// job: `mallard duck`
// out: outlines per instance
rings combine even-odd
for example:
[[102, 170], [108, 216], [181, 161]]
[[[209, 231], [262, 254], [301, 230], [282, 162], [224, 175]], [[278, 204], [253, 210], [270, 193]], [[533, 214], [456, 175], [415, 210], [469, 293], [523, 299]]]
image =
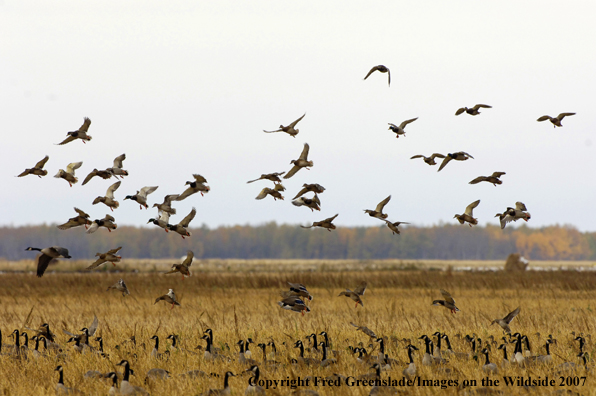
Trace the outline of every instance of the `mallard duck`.
[[423, 158], [423, 161], [427, 164], [431, 166], [436, 165], [435, 158], [445, 158], [445, 155], [443, 155], [438, 153], [434, 153], [429, 157], [427, 157], [423, 155], [415, 155], [410, 158], [410, 159]]
[[210, 187], [203, 184], [207, 183], [207, 181], [204, 177], [198, 174], [193, 174], [195, 181], [188, 181], [184, 184], [190, 186], [181, 194], [176, 199], [176, 201], [181, 201], [189, 196], [199, 192], [203, 197], [205, 192], [206, 193], [210, 191]]
[[306, 311], [306, 313], [310, 312], [310, 307], [306, 306], [303, 300], [297, 297], [289, 297], [282, 300], [277, 303], [282, 309], [289, 310], [296, 312], [301, 312], [303, 317]]
[[284, 176], [284, 179], [289, 179], [301, 169], [304, 168], [308, 169], [313, 166], [314, 166], [314, 162], [308, 160], [309, 148], [309, 144], [305, 143], [302, 151], [300, 157], [296, 160], [289, 161], [291, 162], [289, 163], [294, 165], [292, 169]]
[[111, 172], [117, 179], [119, 175], [122, 179], [124, 176], [128, 176], [128, 172], [126, 170], [122, 169], [123, 165], [123, 161], [126, 159], [126, 155], [122, 154], [114, 159], [112, 168], [107, 168], [106, 170]]
[[159, 212], [165, 212], [169, 214], [170, 215], [175, 215], [176, 213], [176, 209], [171, 207], [171, 203], [176, 200], [180, 196], [177, 194], [174, 194], [170, 195], [166, 195], [164, 198], [164, 202], [161, 204], [155, 203], [152, 207], [157, 207]]
[[316, 194], [320, 194], [324, 192], [325, 188], [322, 186], [318, 184], [303, 184], [303, 187], [293, 199], [296, 199], [304, 194], [308, 192], [313, 192]]
[[482, 108], [492, 108], [492, 106], [481, 104], [476, 104], [475, 106], [471, 108], [463, 107], [458, 109], [455, 114], [456, 116], [461, 114], [465, 112], [470, 115], [475, 116], [479, 114], [480, 114], [479, 109]]
[[111, 262], [114, 267], [116, 262], [120, 262], [122, 257], [115, 254], [123, 247], [117, 247], [119, 248], [112, 249], [105, 253], [98, 253], [94, 256], [98, 257], [98, 259], [88, 267], [87, 266], [86, 270], [90, 270], [94, 269], [107, 262]]
[[306, 298], [310, 301], [313, 300], [313, 297], [303, 284], [287, 282], [290, 287], [290, 292], [294, 293], [294, 295]]
[[113, 175], [111, 171], [107, 170], [99, 170], [95, 167], [85, 178], [82, 184], [83, 185], [87, 184], [93, 177], [98, 176], [96, 177], [100, 177], [103, 179], [108, 179], [112, 177]]
[[164, 232], [169, 232], [168, 225], [169, 227], [169, 222], [170, 214], [169, 212], [161, 211], [163, 212], [159, 212], [159, 216], [157, 219], [153, 218], [149, 219], [147, 223], [147, 224], [152, 223], [157, 226], [162, 228], [166, 231]]
[[235, 376], [231, 371], [227, 371], [225, 374], [224, 379], [224, 388], [222, 389], [210, 389], [205, 392], [200, 395], [202, 396], [227, 396], [231, 394], [231, 389], [229, 383], [229, 378]]
[[405, 127], [410, 123], [415, 121], [419, 118], [418, 117], [404, 121], [398, 126], [392, 123], [388, 123], [389, 127], [389, 128], [392, 132], [396, 133], [396, 138], [398, 138], [403, 135], [405, 138]]
[[130, 293], [123, 279], [118, 279], [120, 280], [113, 285], [109, 287], [108, 287], [106, 291], [108, 291], [112, 289], [116, 290], [123, 293], [122, 294], [123, 296], [130, 295]]
[[363, 307], [363, 303], [361, 298], [364, 294], [367, 286], [367, 282], [362, 282], [359, 286], [352, 291], [349, 289], [344, 290], [346, 291], [339, 292], [341, 293], [337, 296], [345, 296], [350, 298], [356, 303], [355, 307], [356, 309], [358, 304], [362, 305]]
[[54, 246], [52, 247], [44, 248], [44, 249], [29, 247], [24, 250], [29, 251], [38, 251], [42, 253], [36, 258], [37, 263], [37, 276], [42, 277], [48, 266], [53, 259], [62, 258], [71, 259], [68, 249], [62, 247]]
[[305, 114], [287, 126], [280, 125], [278, 130], [270, 131], [262, 130], [267, 133], [284, 132], [295, 138], [298, 133], [299, 133], [299, 129], [295, 128], [298, 122], [302, 120], [304, 118]]
[[516, 220], [522, 219], [527, 222], [531, 217], [530, 213], [528, 212], [526, 207], [524, 203], [517, 201], [514, 208], [508, 207], [504, 213], [497, 213], [494, 217], [499, 217], [501, 228], [504, 229], [507, 224], [513, 221], [518, 221]]
[[114, 199], [114, 194], [116, 190], [120, 187], [122, 181], [118, 181], [110, 186], [107, 190], [105, 196], [95, 198], [92, 204], [94, 205], [99, 203], [103, 203], [107, 206], [113, 211], [113, 209], [117, 209], [119, 206], [119, 202]]
[[311, 211], [317, 210], [320, 211], [320, 204], [321, 204], [317, 194], [314, 194], [313, 198], [299, 197], [298, 199], [294, 199], [291, 203], [295, 206], [305, 206], [311, 209]]
[[65, 223], [57, 226], [57, 229], [64, 230], [76, 227], [83, 225], [87, 229], [87, 225], [91, 224], [91, 221], [89, 219], [89, 215], [83, 211], [75, 207], [74, 209], [78, 214], [78, 216], [71, 218]]
[[155, 304], [158, 302], [163, 300], [167, 303], [172, 304], [171, 309], [176, 305], [180, 306], [180, 304], [177, 300], [174, 292], [173, 289], [169, 289], [168, 293], [157, 298], [154, 303]]
[[477, 207], [479, 205], [480, 201], [481, 200], [476, 200], [467, 206], [463, 215], [456, 214], [454, 217], [455, 218], [461, 223], [459, 224], [464, 224], [468, 221], [470, 228], [472, 225], [476, 225], [478, 224], [478, 220], [477, 219], [473, 217], [473, 209]]
[[72, 187], [72, 184], [76, 184], [78, 182], [78, 178], [75, 177], [75, 170], [81, 167], [83, 163], [84, 162], [77, 162], [73, 163], [70, 163], [67, 167], [66, 171], [62, 169], [59, 170], [58, 173], [53, 177], [58, 178], [62, 178], [68, 182], [70, 187]]
[[495, 186], [498, 184], [502, 184], [502, 182], [499, 178], [507, 173], [503, 172], [493, 172], [491, 176], [480, 176], [476, 178], [469, 182], [469, 184], [476, 184], [484, 181], [487, 182], [491, 183]]
[[491, 363], [489, 359], [489, 351], [486, 347], [480, 352], [485, 355], [485, 359], [486, 359], [485, 363], [482, 367], [482, 370], [486, 372], [495, 374], [498, 371], [497, 366], [495, 363]]
[[144, 187], [134, 195], [127, 195], [124, 199], [124, 200], [129, 199], [136, 201], [140, 206], [141, 211], [143, 206], [147, 209], [148, 209], [147, 200], [147, 195], [151, 194], [152, 193], [159, 188], [157, 187], [159, 186], [146, 186], [148, 187]]
[[127, 360], [123, 360], [116, 365], [120, 366], [124, 366], [124, 373], [123, 378], [120, 385], [120, 394], [125, 395], [143, 395], [149, 396], [149, 394], [144, 388], [137, 386], [133, 386], [129, 381], [130, 374], [132, 370], [130, 368], [130, 364]]
[[66, 387], [64, 384], [64, 380], [63, 367], [59, 364], [54, 371], [58, 371], [59, 373], [59, 379], [55, 389], [57, 395], [84, 395], [86, 394], [76, 388]]
[[337, 214], [332, 217], [317, 222], [313, 222], [311, 226], [302, 226], [302, 225], [299, 227], [306, 228], [319, 227], [327, 229], [329, 232], [333, 229], [336, 229], [336, 226], [332, 223], [334, 219], [339, 215]]
[[85, 143], [93, 138], [87, 134], [91, 121], [89, 118], [85, 117], [84, 122], [78, 130], [70, 132], [67, 132], [67, 138], [57, 145], [63, 145], [73, 141], [77, 139], [81, 139]]
[[386, 214], [382, 213], [383, 209], [388, 202], [390, 201], [391, 197], [391, 195], [389, 196], [383, 200], [377, 205], [375, 210], [365, 210], [363, 211], [369, 215], [369, 216], [377, 218], [383, 220], [387, 218], [389, 216]]
[[196, 214], [196, 209], [193, 207], [191, 211], [182, 221], [175, 225], [169, 224], [168, 229], [177, 233], [184, 239], [191, 236], [191, 232], [187, 229], [190, 223], [194, 218]]
[[572, 116], [576, 114], [577, 113], [561, 113], [556, 117], [552, 117], [548, 115], [545, 115], [537, 119], [538, 122], [540, 122], [548, 120], [552, 123], [554, 128], [558, 127], [562, 127], [561, 121], [562, 121], [564, 117], [568, 116]]
[[441, 171], [451, 160], [464, 161], [470, 158], [474, 159], [474, 157], [467, 153], [462, 151], [454, 153], [448, 153], [446, 157], [443, 160], [438, 170], [439, 171]]
[[79, 334], [75, 334], [63, 329], [64, 333], [72, 337], [83, 344], [89, 347], [89, 338], [93, 336], [96, 332], [99, 326], [99, 322], [97, 316], [94, 316], [94, 319], [92, 323], [88, 328], [84, 326], [80, 331], [83, 333]]
[[387, 227], [391, 230], [393, 235], [398, 234], [398, 235], [401, 233], [398, 227], [401, 224], [411, 224], [407, 222], [391, 222], [387, 220], [383, 220], [387, 225]]
[[491, 322], [491, 325], [496, 323], [503, 328], [506, 333], [511, 333], [511, 328], [510, 330], [509, 323], [519, 314], [520, 310], [520, 306], [501, 319], [496, 319]]
[[364, 78], [365, 81], [373, 72], [378, 71], [381, 73], [387, 73], [388, 75], [388, 86], [390, 86], [391, 79], [390, 74], [390, 69], [383, 65], [377, 65], [370, 69], [370, 70]]
[[278, 192], [275, 188], [273, 189], [265, 187], [261, 191], [255, 199], [260, 200], [264, 199], [267, 195], [271, 195], [274, 199], [274, 200], [281, 199], [279, 200], [284, 200], [284, 198], [279, 191]]
[[36, 175], [40, 178], [47, 175], [48, 171], [43, 169], [43, 168], [48, 160], [49, 160], [49, 156], [46, 155], [43, 159], [36, 163], [36, 165], [32, 168], [28, 168], [26, 169], [20, 174], [16, 177], [22, 177], [28, 175]]
[[448, 309], [453, 313], [455, 314], [456, 312], [460, 311], [455, 305], [455, 301], [448, 291], [447, 293], [447, 291], [440, 289], [442, 295], [445, 300], [434, 300], [432, 303], [433, 306], [442, 306]]
[[252, 183], [259, 180], [269, 180], [275, 183], [281, 183], [281, 179], [278, 177], [284, 174], [286, 172], [280, 172], [278, 173], [263, 174], [258, 178], [247, 182], [247, 184]]
[[194, 253], [190, 250], [187, 251], [187, 256], [181, 264], [173, 264], [171, 270], [165, 273], [166, 274], [170, 274], [178, 272], [179, 273], [183, 275], [183, 279], [192, 275], [189, 269], [193, 261], [194, 255]]
[[115, 218], [108, 214], [107, 213], [103, 219], [97, 219], [92, 222], [89, 228], [86, 232], [87, 233], [93, 233], [99, 229], [99, 227], [105, 227], [110, 233], [114, 228], [114, 231], [117, 227], [117, 224], [115, 222]]
[[359, 326], [355, 324], [352, 322], [350, 322], [350, 325], [355, 326], [357, 331], [361, 331], [368, 336], [372, 338], [378, 338], [377, 336], [372, 330], [365, 326]]

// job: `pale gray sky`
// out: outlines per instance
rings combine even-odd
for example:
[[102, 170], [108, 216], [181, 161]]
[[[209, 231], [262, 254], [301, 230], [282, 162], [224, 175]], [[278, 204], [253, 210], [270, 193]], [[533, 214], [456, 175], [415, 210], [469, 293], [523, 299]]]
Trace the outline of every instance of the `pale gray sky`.
[[[194, 172], [205, 176], [213, 190], [204, 197], [195, 195], [175, 205], [180, 215], [171, 218], [176, 223], [195, 205], [198, 213], [191, 226], [244, 224], [313, 222], [338, 213], [337, 225], [379, 225], [379, 221], [362, 214], [390, 194], [394, 197], [385, 209], [392, 221], [408, 221], [418, 226], [449, 222], [473, 200], [482, 199], [474, 214], [482, 224], [497, 223], [493, 216], [520, 199], [533, 215], [529, 225], [573, 224], [581, 230], [595, 231], [595, 126], [596, 58], [595, 1], [512, 1], [421, 1], [415, 2], [277, 1], [52, 1], [0, 0], [0, 125], [3, 153], [0, 159], [2, 170], [1, 225], [63, 222], [74, 215], [73, 205], [100, 219], [109, 209], [90, 202], [116, 180], [93, 179], [87, 186], [79, 185], [91, 169], [110, 167], [115, 156], [126, 152], [125, 169], [131, 172], [115, 195], [122, 206], [113, 214], [119, 224], [141, 225], [157, 214], [122, 198], [144, 186], [159, 185], [149, 202], [161, 202], [165, 194], [181, 193]], [[289, 171], [289, 161], [298, 157], [305, 142], [310, 143], [313, 170], [302, 170], [286, 182], [285, 202], [253, 199], [270, 182], [245, 183], [265, 173]], [[292, 206], [290, 201], [303, 183], [319, 183], [326, 187], [320, 213]], [[413, 155], [462, 151], [470, 152], [476, 159], [450, 163], [443, 171], [409, 158]], [[90, 117], [92, 142], [54, 146], [80, 126], [85, 116]], [[70, 162], [84, 161], [77, 174], [81, 182], [73, 187], [51, 176]], [[297, 137], [261, 132], [291, 122], [306, 112]], [[47, 177], [13, 177], [49, 154]], [[469, 180], [495, 171], [507, 172], [500, 187], [489, 184], [468, 185]], [[493, 105], [478, 116], [453, 116], [457, 108], [478, 103]], [[577, 112], [555, 130], [549, 122], [535, 122], [543, 114], [555, 116], [561, 112]], [[386, 124], [420, 117], [406, 128], [407, 137], [396, 139]], [[368, 69], [380, 63], [392, 69], [392, 85], [388, 89], [386, 75], [376, 73], [363, 82]]]

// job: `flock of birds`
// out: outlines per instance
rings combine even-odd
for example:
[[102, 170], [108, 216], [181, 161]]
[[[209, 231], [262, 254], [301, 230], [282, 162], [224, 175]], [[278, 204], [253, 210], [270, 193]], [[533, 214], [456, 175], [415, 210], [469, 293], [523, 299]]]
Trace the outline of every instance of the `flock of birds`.
[[[152, 207], [157, 209], [157, 216], [147, 221], [165, 230], [179, 234], [183, 239], [192, 235], [188, 228], [197, 213], [195, 208], [177, 224], [170, 224], [170, 216], [176, 215], [176, 210], [172, 205], [197, 193], [203, 195], [211, 190], [205, 177], [193, 173], [193, 180], [185, 182], [188, 187], [181, 193], [166, 195], [161, 203], [154, 203]], [[39, 349], [40, 342], [47, 350], [65, 350], [57, 344], [48, 324], [44, 324], [35, 332], [35, 350], [29, 351], [27, 334], [14, 330], [15, 344], [6, 346], [0, 342], [1, 352], [19, 358], [45, 355]], [[493, 320], [509, 335], [499, 347], [504, 353], [503, 364], [508, 363], [506, 346], [511, 343], [515, 344], [514, 357], [510, 363], [524, 366], [547, 361], [545, 356], [528, 355], [530, 348], [526, 337], [518, 333], [511, 335], [509, 324], [519, 312], [519, 308], [502, 319]], [[282, 180], [294, 177], [302, 168], [309, 169], [315, 165], [309, 158], [309, 145], [305, 143], [299, 157], [291, 161], [290, 171], [264, 174], [249, 183], [265, 180], [273, 182], [273, 188], [266, 187], [255, 197], [258, 201], [270, 195], [275, 200], [284, 200]], [[388, 357], [385, 350], [386, 337], [378, 337], [369, 328], [351, 324], [376, 341], [379, 347], [379, 355], [374, 355], [361, 346], [345, 348], [356, 356], [356, 361], [370, 363], [375, 372], [363, 374], [363, 378], [379, 379], [382, 371], [399, 362]], [[327, 332], [321, 332], [326, 341], [317, 344], [317, 334], [309, 335], [312, 345], [308, 350], [314, 355], [320, 354], [322, 359], [304, 356], [305, 348], [301, 340], [295, 342], [294, 347], [301, 349], [298, 358], [290, 359], [290, 363], [324, 367], [337, 363], [337, 358], [345, 352], [332, 350]], [[423, 365], [445, 365], [448, 357], [457, 358], [470, 357], [468, 353], [452, 351], [447, 334], [435, 333], [436, 348], [433, 339], [424, 335], [420, 337], [425, 343], [426, 351], [422, 360]], [[266, 346], [272, 346], [272, 357], [280, 357], [273, 340], [259, 345], [263, 350], [263, 362], [250, 359], [250, 339], [239, 341], [238, 362], [251, 367], [247, 370], [258, 380], [260, 366], [274, 368], [282, 363], [267, 359]], [[117, 228], [116, 219], [109, 214], [94, 220], [84, 211], [75, 207], [77, 215], [57, 227], [61, 230], [84, 226], [89, 235], [104, 227], [110, 232]], [[281, 292], [282, 300], [277, 303], [283, 309], [304, 314], [311, 311], [307, 304], [313, 298], [303, 284], [289, 283], [290, 289]], [[124, 368], [122, 375], [114, 372], [99, 376], [109, 378], [114, 382], [108, 394], [148, 394], [144, 389], [130, 384], [129, 376], [133, 372], [127, 359], [117, 364]], [[319, 184], [305, 184], [292, 200], [293, 205], [321, 211], [320, 196], [326, 189]], [[100, 348], [91, 347], [89, 343], [98, 326], [97, 317], [94, 323], [77, 335], [67, 332], [76, 352], [91, 351], [105, 356], [102, 337], [95, 338]], [[58, 258], [71, 258], [67, 247], [53, 246], [46, 248], [27, 247], [26, 251], [40, 251], [37, 260], [37, 276], [41, 278], [52, 261]], [[123, 154], [113, 159], [113, 166], [103, 170], [93, 169], [85, 178], [82, 185], [89, 183], [94, 177], [123, 179], [129, 173], [122, 167], [127, 155]], [[431, 166], [437, 165], [436, 159], [442, 159], [438, 172], [452, 161], [465, 161], [475, 157], [463, 151], [445, 154], [435, 153], [429, 156], [415, 155], [410, 159], [422, 158], [425, 163]], [[389, 221], [384, 209], [391, 199], [391, 194], [372, 209], [364, 209], [365, 214], [384, 222], [393, 234], [400, 234], [399, 224], [410, 224], [402, 221]], [[523, 202], [516, 202], [515, 207], [507, 207], [503, 213], [497, 213], [502, 229], [510, 222], [521, 219], [528, 221], [531, 217]], [[91, 204], [105, 204], [112, 212], [121, 205], [114, 197], [123, 180], [119, 180], [108, 187], [104, 196], [98, 196]], [[69, 132], [59, 146], [77, 141], [88, 142], [93, 139], [88, 133], [92, 121], [87, 117], [77, 131]], [[97, 259], [87, 269], [92, 270], [110, 262], [114, 265], [122, 259], [118, 254], [122, 247], [96, 254]], [[149, 209], [148, 196], [157, 190], [159, 186], [145, 186], [132, 195], [126, 195], [124, 200], [136, 201], [142, 209]], [[203, 357], [209, 360], [232, 359], [213, 346], [213, 334], [209, 329], [203, 336], [207, 343]], [[74, 172], [82, 166], [83, 162], [72, 162], [53, 177], [64, 179], [71, 187], [79, 181]], [[190, 269], [194, 255], [190, 249], [182, 263], [174, 264], [167, 274], [178, 273], [185, 277], [191, 275]], [[367, 285], [364, 281], [353, 290], [347, 289], [339, 294], [364, 307], [363, 298]], [[478, 221], [472, 214], [481, 201], [477, 200], [467, 206], [464, 213], [453, 216], [462, 224], [477, 225]], [[406, 340], [409, 363], [402, 373], [410, 378], [417, 374], [413, 354], [418, 348]], [[25, 170], [18, 177], [33, 175], [43, 177], [49, 173], [44, 168], [50, 157], [46, 156], [33, 167]], [[434, 300], [431, 305], [442, 306], [454, 313], [459, 310], [449, 292], [441, 290], [444, 300]], [[479, 176], [468, 183], [473, 184], [488, 182], [496, 186], [502, 184], [501, 178], [506, 172], [495, 172], [489, 176]], [[64, 387], [64, 368], [58, 365], [59, 379], [56, 389], [59, 394], [82, 394], [77, 389]], [[304, 118], [305, 114], [290, 124], [265, 133], [283, 132], [295, 138], [298, 134], [297, 124]], [[398, 125], [389, 122], [389, 128], [398, 138], [406, 134], [405, 127], [419, 118], [411, 118]], [[455, 116], [465, 113], [474, 116], [480, 114], [480, 109], [490, 109], [490, 105], [478, 104], [470, 108], [464, 106], [456, 111]], [[162, 301], [174, 307], [180, 305], [172, 288], [167, 293], [157, 298], [154, 303]], [[333, 222], [338, 214], [302, 228], [322, 227], [330, 231], [336, 228]], [[482, 366], [485, 371], [496, 372], [496, 365], [489, 362], [490, 342], [479, 352], [485, 355], [486, 363]], [[229, 380], [234, 374], [228, 371], [224, 377], [224, 389], [210, 391], [206, 395], [230, 394]], [[557, 117], [541, 116], [538, 121], [548, 120], [556, 127], [561, 127], [562, 119], [576, 113], [561, 113]], [[389, 86], [391, 81], [390, 69], [378, 64], [365, 75], [365, 80], [376, 71], [387, 74]], [[121, 279], [107, 289], [119, 291], [125, 296], [130, 293], [124, 281]], [[167, 379], [171, 374], [162, 369], [155, 369], [146, 376]], [[476, 343], [483, 344], [475, 335], [464, 338], [472, 344], [473, 357], [478, 357]], [[154, 335], [155, 347], [151, 355], [157, 358], [168, 358], [159, 351], [159, 338]], [[247, 393], [264, 394], [265, 390], [257, 385], [248, 385]], [[208, 376], [202, 372], [195, 371], [182, 374], [189, 377]], [[173, 350], [178, 348], [176, 335], [170, 335]], [[583, 338], [580, 342], [580, 356], [584, 357]], [[547, 356], [550, 357], [548, 346], [554, 341], [550, 339], [546, 343]], [[441, 350], [441, 339], [447, 344], [447, 350]], [[25, 345], [20, 344], [20, 337], [25, 337]], [[570, 368], [575, 367], [573, 363], [568, 363]], [[522, 347], [525, 340], [526, 352]], [[310, 198], [304, 195], [312, 192]]]

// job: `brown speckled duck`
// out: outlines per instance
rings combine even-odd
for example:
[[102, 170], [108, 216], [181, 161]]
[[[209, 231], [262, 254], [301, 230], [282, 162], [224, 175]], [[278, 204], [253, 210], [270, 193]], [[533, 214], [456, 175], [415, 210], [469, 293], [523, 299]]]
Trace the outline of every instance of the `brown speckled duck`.
[[545, 115], [537, 119], [538, 122], [540, 122], [548, 120], [552, 123], [554, 128], [558, 127], [562, 127], [561, 121], [562, 121], [564, 117], [568, 116], [572, 116], [576, 114], [577, 113], [572, 113], [566, 112], [568, 113], [561, 113], [556, 117], [552, 117], [548, 115]]
[[22, 177], [28, 175], [36, 175], [40, 178], [43, 176], [47, 175], [48, 171], [43, 169], [43, 168], [48, 160], [49, 160], [49, 156], [46, 155], [43, 159], [36, 163], [36, 165], [32, 168], [28, 168], [26, 169], [20, 174], [16, 177]]
[[470, 115], [475, 116], [479, 114], [480, 114], [479, 109], [482, 108], [492, 108], [492, 106], [481, 104], [476, 104], [475, 106], [471, 108], [463, 107], [458, 109], [455, 114], [456, 116], [461, 114], [465, 112]]
[[388, 75], [388, 86], [390, 86], [391, 79], [390, 70], [386, 66], [382, 65], [379, 65], [372, 67], [365, 77], [364, 78], [365, 81], [373, 72], [378, 71], [381, 73], [387, 73]]
[[480, 201], [481, 200], [477, 200], [467, 206], [463, 215], [456, 214], [454, 217], [455, 218], [462, 224], [469, 223], [469, 226], [475, 225], [479, 224], [477, 219], [473, 217], [473, 209], [477, 207], [479, 205]]
[[305, 114], [287, 126], [280, 125], [279, 129], [273, 131], [269, 131], [263, 130], [264, 132], [269, 133], [284, 132], [288, 134], [293, 137], [296, 137], [300, 130], [295, 128], [298, 122], [299, 122], [304, 118]]

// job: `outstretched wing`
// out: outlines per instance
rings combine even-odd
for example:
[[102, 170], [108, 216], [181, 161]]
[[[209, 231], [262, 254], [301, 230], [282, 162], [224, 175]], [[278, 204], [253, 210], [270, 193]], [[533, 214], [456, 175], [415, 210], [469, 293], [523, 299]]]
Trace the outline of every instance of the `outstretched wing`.
[[518, 315], [520, 311], [520, 306], [513, 311], [508, 314], [503, 320], [504, 321], [508, 324]]
[[102, 264], [108, 261], [107, 260], [103, 259], [101, 257], [96, 260], [96, 261], [86, 268], [86, 270], [90, 270], [94, 269], [98, 267]]
[[154, 192], [154, 191], [158, 189], [158, 186], [146, 186], [148, 187], [144, 187], [141, 189], [139, 194], [146, 197], [148, 195]]
[[108, 251], [106, 254], [116, 254], [120, 249], [121, 251], [122, 247], [119, 247]]
[[113, 184], [107, 189], [106, 196], [107, 197], [111, 199], [114, 199], [114, 192], [120, 187], [121, 183], [121, 181], [119, 181]]
[[402, 129], [406, 127], [405, 126], [414, 121], [418, 119], [418, 117], [404, 121], [400, 124], [400, 128]]
[[450, 293], [446, 291], [441, 289], [442, 290], [440, 290], [443, 297], [448, 303], [455, 304], [455, 300], [453, 298], [450, 294]]
[[104, 218], [104, 221], [113, 221], [111, 222], [115, 221], [115, 218], [108, 214], [106, 214]]
[[296, 199], [309, 191], [309, 189], [305, 187], [301, 189], [298, 193], [293, 199]]
[[537, 119], [538, 122], [547, 121], [545, 120], [550, 120], [551, 118], [550, 116], [546, 115], [544, 115]]
[[89, 215], [83, 211], [75, 207], [74, 208], [74, 209], [81, 217], [85, 218], [89, 218]]
[[185, 228], [186, 228], [190, 225], [189, 224], [194, 218], [196, 214], [196, 209], [193, 207], [191, 211], [179, 224], [181, 226]]
[[576, 114], [577, 113], [560, 113], [557, 117], [558, 120], [561, 121], [562, 121], [562, 119], [566, 116], [572, 116]]
[[37, 264], [37, 276], [41, 278], [52, 260], [52, 259], [53, 258], [48, 255], [44, 254], [42, 254], [38, 257]]
[[186, 267], [190, 267], [192, 263], [194, 257], [194, 253], [188, 249], [187, 256], [183, 262], [182, 264], [186, 266]]
[[66, 172], [72, 175], [74, 175], [75, 170], [80, 168], [82, 166], [83, 162], [77, 162], [73, 163], [70, 163], [67, 167]]
[[331, 222], [339, 215], [337, 214], [332, 217], [325, 219], [324, 222]]
[[195, 179], [197, 183], [207, 183], [207, 180], [202, 176], [198, 174], [193, 174], [193, 176]]
[[480, 201], [481, 200], [478, 200], [473, 202], [467, 206], [464, 213], [472, 217], [473, 215], [473, 209], [477, 207], [479, 205]]
[[303, 119], [305, 115], [305, 114], [299, 118], [290, 124], [289, 123], [288, 127], [293, 128], [297, 125], [297, 123]]
[[527, 211], [527, 209], [524, 203], [518, 201], [515, 205], [517, 210], [523, 211]]
[[256, 198], [254, 199], [260, 200], [264, 199], [268, 194], [271, 189], [267, 188], [263, 188]]
[[73, 141], [77, 139], [77, 138], [71, 135], [68, 135], [68, 137], [60, 143], [57, 145], [63, 145]]
[[370, 69], [370, 70], [364, 78], [365, 81], [371, 74], [379, 69], [379, 67], [378, 66], [374, 66], [374, 67]]
[[358, 287], [354, 289], [354, 293], [358, 294], [359, 295], [363, 295], [365, 292], [367, 286], [367, 282], [362, 282]]
[[492, 108], [492, 106], [488, 105], [481, 104], [477, 104], [472, 108], [475, 110], [477, 110], [481, 108]]
[[95, 333], [98, 327], [98, 319], [96, 315], [90, 327], [88, 328], [89, 336], [93, 336]]
[[382, 213], [384, 206], [390, 201], [391, 197], [391, 195], [390, 195], [382, 201], [377, 205], [375, 211], [379, 213]]
[[476, 184], [483, 181], [487, 181], [487, 178], [484, 176], [480, 176], [476, 178], [469, 182], [469, 184]]
[[415, 155], [410, 158], [410, 159], [423, 158], [427, 158], [423, 155]]
[[87, 175], [82, 184], [83, 185], [87, 184], [94, 176], [97, 176], [97, 169], [95, 169]]
[[89, 118], [85, 117], [84, 120], [84, 122], [78, 130], [79, 131], [83, 132], [87, 132], [91, 123], [91, 121]]
[[293, 168], [282, 178], [287, 179], [288, 179], [298, 172], [301, 168], [302, 167], [297, 166], [293, 166]]
[[126, 156], [127, 155], [123, 154], [114, 159], [113, 163], [113, 167], [116, 168], [122, 168], [123, 166], [123, 162], [126, 158]]
[[40, 169], [44, 167], [46, 163], [49, 159], [49, 156], [46, 155], [43, 159], [36, 163], [35, 168], [36, 168]]
[[452, 158], [450, 156], [446, 156], [443, 160], [438, 170], [439, 171], [440, 171], [450, 162]]
[[456, 111], [455, 115], [457, 116], [461, 114], [465, 111], [465, 108], [460, 108]]
[[498, 178], [506, 174], [505, 172], [492, 172], [494, 173], [490, 176]]
[[307, 161], [307, 159], [309, 151], [309, 146], [307, 142], [306, 144], [305, 142], [304, 147], [299, 158], [305, 161]]
[[433, 153], [430, 157], [431, 159], [438, 158], [445, 158], [445, 155], [443, 155], [439, 153]]

